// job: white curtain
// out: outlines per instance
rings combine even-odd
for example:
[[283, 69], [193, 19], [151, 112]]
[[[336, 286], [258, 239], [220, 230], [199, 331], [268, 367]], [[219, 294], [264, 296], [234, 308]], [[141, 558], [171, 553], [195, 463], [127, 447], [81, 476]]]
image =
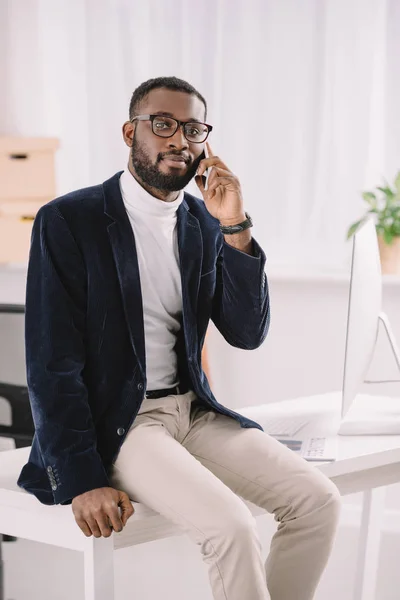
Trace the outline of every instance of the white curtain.
[[[215, 128], [210, 141], [213, 148], [241, 179], [247, 209], [255, 223], [254, 234], [265, 248], [270, 264], [311, 265], [338, 269], [348, 261], [350, 246], [344, 242], [346, 227], [364, 211], [360, 191], [380, 182], [383, 175], [390, 180], [400, 165], [400, 129], [398, 111], [400, 104], [400, 3], [394, 0], [149, 0], [0, 0], [0, 134], [58, 136], [62, 142], [57, 161], [58, 192], [62, 193], [99, 182], [125, 167], [128, 154], [121, 135], [121, 125], [127, 117], [130, 97], [135, 87], [150, 77], [173, 75], [189, 80], [209, 100], [209, 120]], [[197, 193], [196, 186], [191, 184], [188, 191]]]

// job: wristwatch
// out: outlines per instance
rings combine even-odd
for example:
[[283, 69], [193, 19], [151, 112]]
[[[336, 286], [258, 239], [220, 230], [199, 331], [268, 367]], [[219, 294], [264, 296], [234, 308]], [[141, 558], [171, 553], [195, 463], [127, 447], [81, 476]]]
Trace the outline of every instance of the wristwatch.
[[253, 226], [253, 222], [250, 216], [247, 212], [245, 212], [246, 218], [246, 220], [236, 225], [228, 226], [222, 226], [220, 223], [220, 228], [221, 232], [225, 235], [230, 235], [239, 233]]

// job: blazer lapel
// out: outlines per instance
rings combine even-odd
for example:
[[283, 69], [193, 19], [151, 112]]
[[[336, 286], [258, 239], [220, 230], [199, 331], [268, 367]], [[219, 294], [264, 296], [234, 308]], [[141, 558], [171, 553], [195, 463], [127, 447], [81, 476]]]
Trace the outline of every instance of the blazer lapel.
[[140, 275], [135, 240], [132, 228], [124, 206], [119, 184], [120, 172], [110, 179], [103, 183], [105, 212], [112, 221], [107, 228], [116, 267], [121, 290], [124, 310], [133, 349], [136, 355], [143, 377], [146, 378], [145, 344], [143, 314], [143, 306], [140, 279]]
[[185, 198], [178, 209], [178, 242], [182, 288], [183, 314], [183, 321], [186, 344], [188, 353], [193, 351], [190, 347], [190, 342], [194, 343], [194, 348], [196, 348], [197, 342], [197, 308], [199, 288], [203, 257], [203, 246], [201, 230], [198, 219], [191, 214]]

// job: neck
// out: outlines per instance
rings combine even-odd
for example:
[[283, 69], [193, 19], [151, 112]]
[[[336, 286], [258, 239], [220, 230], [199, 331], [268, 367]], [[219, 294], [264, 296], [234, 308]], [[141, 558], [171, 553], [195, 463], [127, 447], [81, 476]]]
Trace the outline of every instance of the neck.
[[175, 191], [171, 192], [158, 189], [151, 186], [142, 181], [142, 180], [137, 174], [132, 164], [128, 164], [129, 170], [132, 175], [140, 184], [145, 190], [153, 196], [165, 202], [172, 202], [177, 199], [179, 195], [179, 191]]

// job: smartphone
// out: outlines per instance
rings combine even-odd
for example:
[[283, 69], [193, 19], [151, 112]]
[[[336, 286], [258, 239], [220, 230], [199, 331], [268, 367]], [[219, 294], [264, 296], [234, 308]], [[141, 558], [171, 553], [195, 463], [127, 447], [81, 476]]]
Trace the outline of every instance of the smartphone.
[[[204, 185], [204, 189], [207, 190], [208, 185], [209, 169], [208, 169], [203, 173], [202, 177], [203, 185]], [[205, 145], [202, 155], [202, 159], [210, 157], [207, 150], [207, 148]]]

